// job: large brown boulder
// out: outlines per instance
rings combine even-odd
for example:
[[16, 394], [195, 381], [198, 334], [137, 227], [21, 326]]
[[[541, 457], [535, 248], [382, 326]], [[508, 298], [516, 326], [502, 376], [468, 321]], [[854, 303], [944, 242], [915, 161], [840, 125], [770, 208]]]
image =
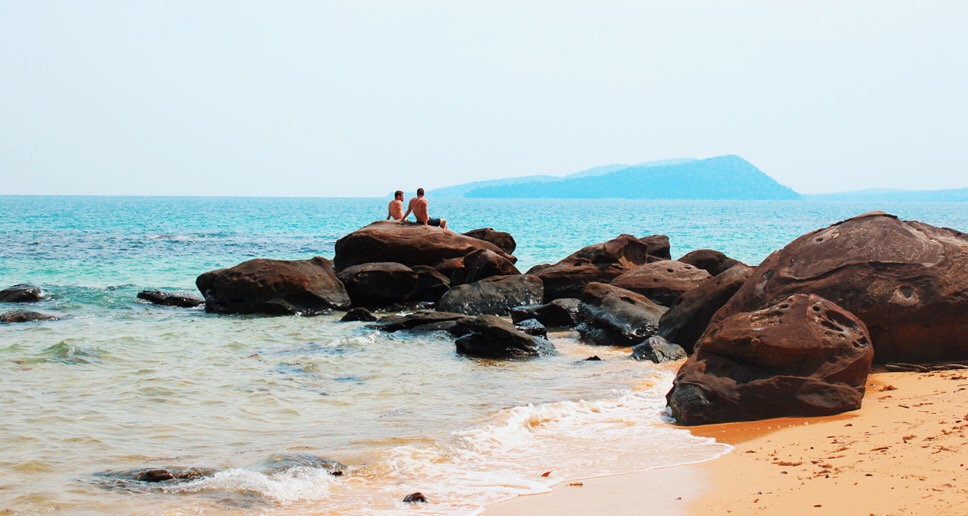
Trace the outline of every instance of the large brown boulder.
[[451, 286], [471, 283], [494, 276], [517, 275], [521, 273], [511, 261], [495, 252], [485, 249], [480, 249], [463, 257], [463, 267], [455, 271], [451, 277]]
[[206, 311], [220, 313], [284, 315], [299, 314], [309, 315], [333, 309], [346, 309], [351, 305], [351, 301], [343, 285], [336, 276], [330, 261], [320, 256], [307, 260], [291, 260], [253, 259], [228, 269], [220, 269], [204, 273], [196, 279], [196, 285], [206, 300]]
[[502, 359], [516, 359], [551, 355], [555, 355], [555, 349], [552, 343], [540, 337], [532, 336], [517, 329], [510, 323], [498, 317], [490, 315], [476, 317], [468, 317], [456, 321], [457, 329], [466, 333], [455, 341], [457, 352], [465, 355], [483, 358]]
[[515, 275], [511, 276], [495, 276], [473, 283], [452, 287], [440, 300], [437, 307], [440, 311], [473, 315], [509, 315], [511, 309], [517, 306], [532, 305], [540, 302], [543, 297], [543, 287], [541, 282], [537, 277], [529, 275]]
[[684, 293], [694, 289], [712, 276], [706, 271], [681, 262], [669, 260], [663, 260], [640, 266], [623, 273], [610, 282], [612, 285], [644, 295], [654, 302], [664, 306], [671, 306], [676, 299]]
[[856, 217], [804, 235], [768, 257], [730, 301], [714, 316], [713, 323], [735, 314], [764, 308], [796, 293], [813, 293], [829, 299], [853, 313], [867, 325], [878, 362], [920, 362], [968, 359], [968, 271], [968, 236], [958, 231], [913, 221], [904, 221], [882, 212], [875, 212]]
[[353, 265], [374, 262], [395, 262], [411, 267], [418, 265], [427, 265], [435, 268], [444, 261], [460, 258], [480, 249], [485, 249], [495, 252], [513, 263], [516, 259], [493, 244], [476, 238], [471, 238], [449, 230], [412, 223], [401, 223], [393, 221], [378, 221], [345, 236], [337, 241], [335, 248], [336, 253], [334, 263], [336, 270], [342, 270]]
[[513, 237], [508, 232], [497, 231], [492, 228], [482, 228], [463, 233], [464, 235], [489, 242], [497, 246], [507, 254], [513, 254], [516, 248], [516, 243]]
[[418, 283], [419, 276], [414, 270], [400, 263], [386, 262], [374, 262], [348, 267], [339, 272], [337, 276], [344, 286], [351, 299], [354, 306], [375, 307], [383, 307], [406, 300], [414, 293]]
[[609, 241], [585, 247], [553, 265], [541, 265], [533, 268], [527, 273], [537, 275], [544, 282], [545, 302], [561, 298], [579, 298], [586, 285], [593, 282], [607, 283], [627, 271], [649, 261], [649, 245], [631, 235], [623, 234]]
[[708, 249], [699, 249], [690, 252], [678, 259], [678, 261], [688, 264], [707, 271], [713, 276], [719, 275], [740, 262], [726, 255], [719, 251]]
[[583, 340], [591, 344], [630, 347], [640, 343], [656, 333], [659, 320], [666, 308], [654, 303], [642, 295], [611, 285], [600, 283], [591, 283], [584, 289], [579, 306], [579, 315], [582, 321], [577, 328]]
[[411, 269], [417, 274], [417, 283], [415, 288], [408, 301], [420, 302], [425, 301], [436, 303], [450, 288], [450, 279], [429, 266], [415, 266]]
[[648, 247], [648, 255], [656, 260], [671, 260], [671, 249], [669, 237], [665, 235], [651, 235], [638, 239]]
[[738, 262], [726, 272], [706, 280], [696, 288], [685, 293], [676, 299], [668, 311], [664, 313], [659, 321], [658, 335], [681, 346], [690, 354], [693, 350], [696, 342], [706, 329], [717, 310], [726, 304], [752, 274], [753, 268]]
[[816, 416], [829, 415], [860, 408], [874, 351], [864, 324], [850, 312], [819, 296], [798, 294], [782, 301], [778, 304], [759, 311], [735, 314], [710, 327], [698, 344], [695, 354], [682, 365], [666, 398], [674, 416], [681, 424], [692, 425], [795, 416]]

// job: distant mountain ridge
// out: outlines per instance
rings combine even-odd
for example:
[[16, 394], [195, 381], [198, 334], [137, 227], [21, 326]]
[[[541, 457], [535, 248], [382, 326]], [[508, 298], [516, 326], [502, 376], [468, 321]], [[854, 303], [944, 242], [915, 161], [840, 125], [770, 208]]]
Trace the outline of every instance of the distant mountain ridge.
[[628, 167], [595, 175], [575, 174], [554, 180], [526, 181], [516, 183], [490, 186], [479, 186], [466, 191], [465, 196], [469, 198], [587, 198], [664, 199], [695, 199], [778, 200], [801, 199], [800, 195], [790, 188], [782, 185], [739, 156], [729, 155], [697, 160], [681, 160]]

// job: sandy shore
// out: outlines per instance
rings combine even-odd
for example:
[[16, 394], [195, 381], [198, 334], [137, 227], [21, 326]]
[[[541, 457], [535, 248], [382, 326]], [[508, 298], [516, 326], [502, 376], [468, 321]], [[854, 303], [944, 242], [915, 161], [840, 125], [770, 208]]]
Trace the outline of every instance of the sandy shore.
[[486, 515], [527, 514], [753, 514], [905, 514], [968, 515], [968, 451], [968, 370], [919, 373], [877, 373], [870, 376], [862, 410], [827, 418], [785, 419], [693, 427], [693, 433], [735, 445], [735, 451], [710, 462], [641, 473], [567, 482], [555, 487], [551, 493], [517, 498], [488, 508]]

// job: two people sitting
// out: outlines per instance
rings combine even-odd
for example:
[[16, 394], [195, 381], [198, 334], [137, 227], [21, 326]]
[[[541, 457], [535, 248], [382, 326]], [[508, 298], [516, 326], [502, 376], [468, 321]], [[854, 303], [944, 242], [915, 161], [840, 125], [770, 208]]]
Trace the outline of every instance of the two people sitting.
[[427, 226], [436, 226], [447, 230], [447, 223], [446, 219], [434, 218], [430, 218], [428, 212], [428, 202], [424, 196], [425, 192], [423, 188], [418, 188], [416, 197], [412, 198], [409, 203], [405, 214], [403, 211], [403, 201], [404, 195], [403, 191], [397, 190], [394, 195], [394, 199], [389, 203], [387, 220], [395, 220], [404, 222], [412, 211], [416, 219], [417, 223]]

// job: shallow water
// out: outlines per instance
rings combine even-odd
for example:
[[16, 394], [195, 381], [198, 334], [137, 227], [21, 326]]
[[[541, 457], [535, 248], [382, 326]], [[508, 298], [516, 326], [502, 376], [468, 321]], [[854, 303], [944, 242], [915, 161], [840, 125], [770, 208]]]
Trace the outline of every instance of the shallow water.
[[[49, 296], [29, 309], [58, 314], [63, 320], [0, 326], [0, 507], [22, 512], [185, 514], [236, 511], [268, 513], [355, 513], [378, 512], [468, 513], [501, 499], [541, 490], [565, 480], [708, 460], [729, 448], [663, 423], [664, 398], [675, 370], [631, 361], [626, 350], [583, 345], [570, 333], [553, 334], [559, 356], [525, 361], [499, 362], [461, 358], [447, 335], [386, 335], [358, 323], [337, 323], [338, 315], [314, 317], [251, 317], [207, 315], [201, 310], [151, 306], [134, 297], [143, 288], [171, 288], [191, 291], [197, 274], [255, 257], [296, 258], [331, 256], [337, 238], [383, 215], [386, 201], [365, 199], [251, 199], [0, 197], [0, 288], [24, 281], [42, 286]], [[823, 203], [738, 203], [626, 201], [452, 201], [431, 204], [459, 232], [487, 226], [511, 232], [517, 238], [520, 269], [559, 259], [582, 246], [621, 234], [669, 234], [675, 257], [695, 248], [712, 247], [752, 264], [800, 234], [875, 208], [964, 231], [968, 218], [963, 204], [907, 204], [888, 206]], [[116, 483], [98, 473], [162, 466], [198, 466], [219, 470], [213, 477], [177, 484]], [[327, 457], [347, 465], [339, 478], [318, 467], [296, 467], [280, 473], [265, 469], [264, 463], [287, 453]], [[401, 499], [415, 490], [425, 493], [432, 503], [412, 508]], [[583, 361], [595, 354], [601, 362]]]

